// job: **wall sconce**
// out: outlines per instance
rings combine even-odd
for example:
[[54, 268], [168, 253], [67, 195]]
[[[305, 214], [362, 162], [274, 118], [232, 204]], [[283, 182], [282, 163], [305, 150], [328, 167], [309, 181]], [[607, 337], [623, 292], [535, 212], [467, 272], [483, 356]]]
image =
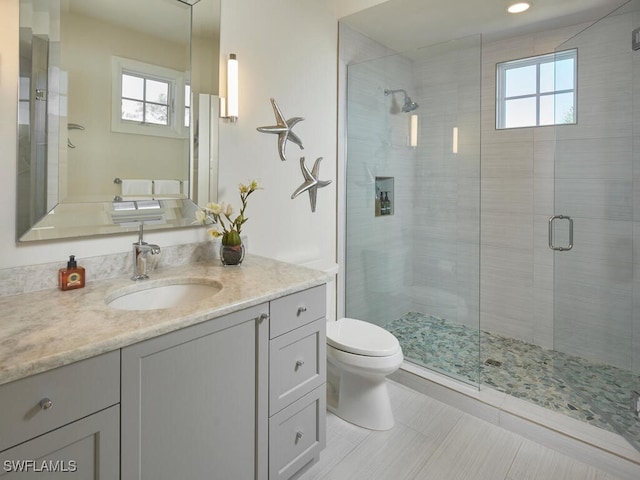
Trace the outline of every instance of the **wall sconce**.
[[410, 147], [417, 147], [418, 143], [418, 115], [414, 114], [410, 116], [410, 130], [409, 143]]
[[231, 53], [227, 61], [227, 85], [226, 108], [220, 110], [225, 112], [225, 116], [230, 122], [235, 123], [238, 119], [239, 89], [238, 88], [238, 61], [235, 54]]
[[458, 152], [458, 127], [453, 127], [452, 136], [452, 153], [457, 154]]

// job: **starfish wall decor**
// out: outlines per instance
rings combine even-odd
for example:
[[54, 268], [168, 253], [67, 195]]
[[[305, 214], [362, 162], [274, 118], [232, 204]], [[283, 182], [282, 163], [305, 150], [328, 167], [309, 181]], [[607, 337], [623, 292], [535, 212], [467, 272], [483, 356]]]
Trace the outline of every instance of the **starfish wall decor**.
[[302, 172], [305, 181], [295, 190], [291, 196], [291, 199], [293, 199], [302, 193], [306, 191], [308, 192], [311, 205], [311, 211], [316, 212], [316, 207], [317, 189], [320, 188], [325, 187], [331, 183], [331, 180], [325, 181], [318, 180], [319, 172], [319, 165], [322, 157], [317, 158], [311, 172], [309, 170], [305, 163], [305, 157], [300, 157], [300, 165]]
[[278, 134], [278, 152], [281, 160], [286, 162], [285, 149], [287, 141], [288, 140], [298, 145], [302, 149], [304, 149], [302, 142], [298, 136], [291, 130], [296, 124], [305, 119], [301, 117], [295, 117], [285, 120], [285, 119], [274, 98], [270, 99], [276, 119], [276, 125], [270, 126], [257, 127], [258, 131], [265, 133]]

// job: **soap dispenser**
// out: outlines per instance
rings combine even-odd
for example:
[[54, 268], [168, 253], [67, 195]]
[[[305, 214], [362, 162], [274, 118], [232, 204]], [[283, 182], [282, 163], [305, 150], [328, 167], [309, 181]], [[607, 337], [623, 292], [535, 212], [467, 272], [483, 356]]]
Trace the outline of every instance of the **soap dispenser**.
[[66, 268], [61, 268], [59, 271], [58, 280], [59, 288], [64, 291], [72, 289], [83, 288], [85, 285], [85, 269], [82, 267], [78, 267], [74, 255], [70, 255]]

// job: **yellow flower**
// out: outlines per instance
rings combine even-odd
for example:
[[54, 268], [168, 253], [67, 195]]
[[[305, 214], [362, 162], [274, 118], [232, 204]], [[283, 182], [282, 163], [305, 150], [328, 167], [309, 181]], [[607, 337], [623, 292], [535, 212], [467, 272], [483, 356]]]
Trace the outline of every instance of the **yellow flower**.
[[247, 185], [240, 183], [239, 187], [241, 207], [238, 213], [233, 220], [234, 211], [232, 204], [208, 202], [205, 207], [200, 207], [195, 214], [196, 223], [209, 223], [216, 224], [217, 229], [209, 229], [208, 234], [215, 238], [222, 237], [222, 241], [223, 245], [235, 245], [240, 243], [240, 237], [242, 226], [248, 219], [245, 215], [248, 196], [256, 190], [260, 188], [257, 181], [253, 180]]

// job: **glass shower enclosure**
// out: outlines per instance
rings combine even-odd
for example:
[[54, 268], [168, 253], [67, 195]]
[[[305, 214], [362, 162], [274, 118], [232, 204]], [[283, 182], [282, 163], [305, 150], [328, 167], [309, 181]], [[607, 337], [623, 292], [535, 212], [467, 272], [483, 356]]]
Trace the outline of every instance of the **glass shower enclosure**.
[[480, 128], [480, 68], [481, 40], [479, 35], [400, 54], [389, 55], [348, 66], [346, 229], [346, 280], [345, 312], [347, 316], [362, 319], [387, 328], [400, 339], [405, 357], [412, 362], [446, 373], [473, 385], [479, 386], [479, 340]]

